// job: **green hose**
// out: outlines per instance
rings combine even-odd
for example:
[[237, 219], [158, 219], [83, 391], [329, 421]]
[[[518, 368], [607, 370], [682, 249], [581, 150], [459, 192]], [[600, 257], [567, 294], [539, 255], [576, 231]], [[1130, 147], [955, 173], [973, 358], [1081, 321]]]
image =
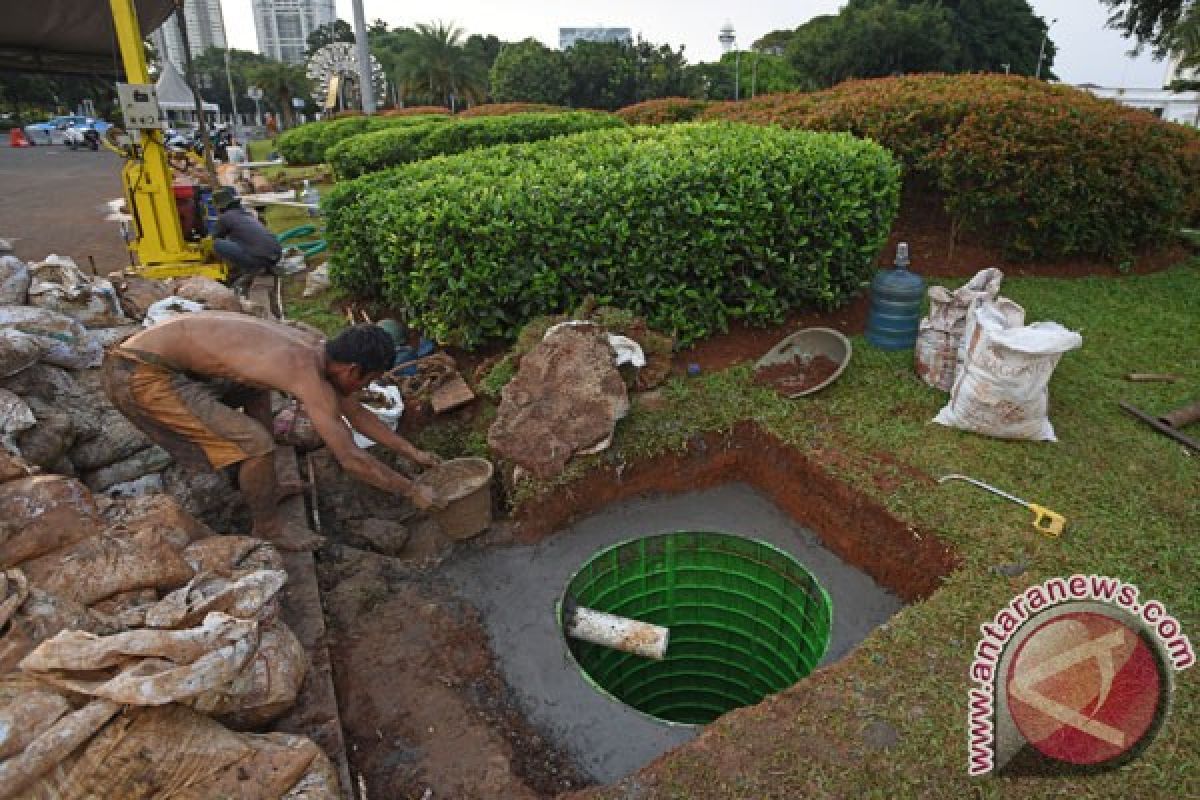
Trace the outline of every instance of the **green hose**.
[[309, 224], [305, 224], [290, 229], [278, 235], [277, 240], [281, 243], [297, 238], [310, 236], [316, 234], [316, 226]]

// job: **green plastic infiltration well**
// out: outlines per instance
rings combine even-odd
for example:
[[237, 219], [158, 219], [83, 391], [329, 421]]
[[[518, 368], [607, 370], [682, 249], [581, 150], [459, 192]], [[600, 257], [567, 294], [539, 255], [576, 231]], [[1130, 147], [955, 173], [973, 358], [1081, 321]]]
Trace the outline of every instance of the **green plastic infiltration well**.
[[670, 628], [670, 636], [666, 659], [660, 662], [568, 638], [568, 646], [582, 670], [597, 687], [643, 713], [668, 722], [705, 725], [729, 710], [758, 703], [765, 697], [790, 686], [813, 671], [829, 646], [833, 607], [826, 592], [803, 566], [780, 549], [753, 539], [713, 532], [676, 532], [623, 542], [600, 551], [570, 579], [566, 592], [578, 605]]

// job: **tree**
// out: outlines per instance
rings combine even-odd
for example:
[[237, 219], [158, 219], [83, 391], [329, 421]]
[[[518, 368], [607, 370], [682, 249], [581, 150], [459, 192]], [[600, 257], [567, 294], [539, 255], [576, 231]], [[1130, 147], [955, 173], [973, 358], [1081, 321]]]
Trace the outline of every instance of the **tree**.
[[528, 38], [520, 42], [503, 45], [490, 71], [491, 96], [498, 102], [528, 102], [560, 105], [566, 103], [569, 87], [566, 63], [562, 53], [548, 48], [533, 38]]
[[628, 45], [618, 42], [579, 41], [565, 51], [564, 56], [566, 62], [569, 85], [569, 102], [574, 107], [613, 110], [638, 102], [635, 91], [637, 70]]
[[954, 27], [960, 48], [956, 71], [977, 72], [1004, 72], [1006, 63], [1011, 74], [1036, 75], [1041, 41], [1046, 37], [1041, 75], [1049, 79], [1054, 77], [1051, 68], [1058, 49], [1047, 35], [1047, 25], [1033, 10], [1027, 0], [976, 0], [969, 2], [954, 1], [943, 3], [955, 13]]
[[751, 49], [756, 51], [778, 55], [782, 55], [786, 49], [788, 44], [796, 32], [793, 30], [776, 30], [768, 33], [759, 39], [752, 43]]
[[[1200, 68], [1200, 5], [1190, 0], [1100, 0], [1112, 9], [1108, 23], [1109, 27], [1122, 31], [1123, 35], [1136, 40], [1135, 53], [1148, 45], [1156, 57], [1163, 58], [1171, 55], [1179, 57], [1179, 66], [1187, 68]], [[1181, 81], [1176, 84], [1177, 91], [1195, 86], [1196, 81]]]
[[272, 62], [269, 58], [257, 53], [235, 49], [229, 49], [229, 77], [226, 72], [226, 49], [211, 47], [192, 60], [197, 86], [204, 100], [215, 103], [227, 110], [233, 108], [229, 92], [229, 78], [232, 78], [234, 89], [240, 109], [244, 111], [249, 102], [246, 98], [248, 87], [254, 84], [248, 75], [253, 69]]
[[355, 42], [355, 36], [352, 27], [345, 20], [337, 19], [333, 22], [324, 24], [313, 30], [306, 39], [306, 58], [310, 57], [323, 47], [336, 42], [344, 42], [351, 43]]
[[425, 92], [428, 102], [453, 108], [461, 101], [480, 102], [487, 94], [487, 78], [481, 67], [467, 52], [461, 42], [463, 30], [457, 26], [436, 22], [418, 24], [412, 42], [398, 55], [396, 67], [398, 80], [407, 90], [417, 93]]
[[269, 107], [273, 107], [282, 118], [285, 127], [292, 124], [295, 118], [292, 100], [296, 97], [308, 97], [311, 92], [311, 84], [307, 77], [303, 66], [274, 61], [269, 61], [250, 70], [248, 77], [257, 87], [261, 88]]
[[505, 43], [493, 35], [482, 36], [478, 34], [473, 34], [467, 38], [464, 47], [469, 57], [479, 65], [485, 73], [489, 73]]
[[948, 8], [925, 0], [905, 8], [898, 0], [852, 0], [838, 15], [815, 18], [799, 28], [787, 47], [787, 57], [801, 77], [820, 87], [830, 86], [850, 78], [865, 78], [917, 72], [941, 71], [952, 72], [960, 56], [960, 46], [955, 35], [953, 13]]

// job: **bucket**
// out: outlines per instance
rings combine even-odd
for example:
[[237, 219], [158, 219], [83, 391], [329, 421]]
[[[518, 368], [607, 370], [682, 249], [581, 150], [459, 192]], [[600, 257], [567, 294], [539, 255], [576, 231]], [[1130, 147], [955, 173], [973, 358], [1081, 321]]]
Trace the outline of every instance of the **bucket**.
[[438, 505], [445, 506], [431, 514], [440, 527], [444, 535], [452, 539], [467, 539], [485, 530], [491, 524], [491, 481], [494, 467], [487, 459], [473, 457], [450, 460], [428, 470], [415, 480], [418, 485], [432, 488]]

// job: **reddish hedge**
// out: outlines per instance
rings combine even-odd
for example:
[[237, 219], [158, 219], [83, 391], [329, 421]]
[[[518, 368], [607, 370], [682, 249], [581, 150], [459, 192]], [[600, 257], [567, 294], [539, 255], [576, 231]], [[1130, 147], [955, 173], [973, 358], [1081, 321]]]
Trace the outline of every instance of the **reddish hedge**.
[[648, 125], [667, 124], [691, 121], [695, 119], [713, 103], [682, 97], [669, 97], [649, 100], [622, 108], [615, 112], [630, 125]]
[[456, 116], [465, 117], [499, 116], [522, 113], [543, 113], [564, 111], [569, 110], [564, 107], [547, 104], [520, 102], [512, 102], [508, 103], [491, 103], [476, 105], [462, 111]]
[[1013, 259], [1060, 258], [1085, 254], [1120, 261], [1142, 246], [1169, 239], [1175, 230], [1200, 216], [1200, 133], [1076, 89], [1015, 76], [981, 75], [921, 75], [845, 83], [822, 92], [769, 95], [738, 103], [715, 103], [701, 118], [724, 119], [825, 131], [845, 131], [872, 139], [889, 148], [906, 167], [906, 185], [939, 192], [955, 224], [1001, 246]]
[[442, 106], [414, 106], [416, 107], [395, 108], [380, 112], [379, 116], [391, 117], [412, 116], [449, 115], [450, 113], [448, 109]]

